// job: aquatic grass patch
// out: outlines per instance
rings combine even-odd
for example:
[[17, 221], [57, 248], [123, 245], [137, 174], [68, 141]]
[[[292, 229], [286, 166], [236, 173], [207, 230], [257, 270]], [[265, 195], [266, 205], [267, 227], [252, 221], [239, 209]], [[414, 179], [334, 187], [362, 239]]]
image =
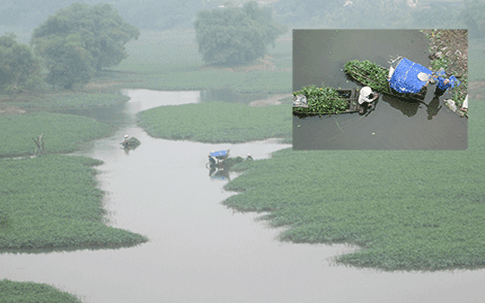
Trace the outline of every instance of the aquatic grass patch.
[[56, 250], [71, 249], [118, 247], [135, 245], [148, 241], [145, 237], [134, 233], [105, 225], [105, 211], [102, 204], [103, 192], [97, 188], [97, 182], [94, 176], [97, 172], [92, 166], [101, 165], [101, 161], [84, 157], [55, 155], [48, 155], [38, 158], [13, 160], [5, 159], [0, 161], [0, 178], [2, 203], [0, 207], [2, 214], [6, 223], [0, 225], [0, 250], [17, 251], [34, 251], [40, 249]]
[[290, 109], [290, 105], [278, 105], [262, 107], [253, 107], [237, 103], [208, 102], [206, 103], [171, 106], [163, 106], [138, 113], [139, 123], [150, 136], [175, 140], [186, 140], [213, 143], [223, 142], [228, 143], [236, 143], [259, 140], [270, 138], [291, 138], [292, 134]]
[[112, 130], [109, 126], [98, 122], [91, 118], [74, 115], [51, 113], [33, 113], [29, 114], [5, 116], [0, 116], [0, 127], [2, 131], [0, 133], [0, 157], [28, 155], [33, 155], [37, 148], [32, 138], [37, 138], [43, 133], [43, 139], [45, 143], [45, 149], [47, 153], [60, 153], [71, 152], [77, 149], [80, 143], [109, 135]]
[[1, 302], [11, 303], [22, 302], [50, 303], [54, 302], [59, 303], [81, 303], [82, 301], [74, 295], [61, 291], [50, 285], [31, 282], [18, 282], [5, 279], [0, 280], [0, 286]]
[[[269, 221], [273, 226], [288, 228], [279, 235], [282, 241], [310, 243], [346, 243], [358, 245], [361, 249], [355, 252], [335, 257], [338, 263], [361, 267], [371, 267], [389, 270], [439, 270], [455, 268], [475, 268], [485, 266], [485, 183], [483, 150], [485, 143], [483, 136], [485, 118], [478, 118], [470, 124], [469, 134], [470, 144], [466, 151], [337, 151], [295, 151], [287, 149], [276, 152], [271, 159], [241, 162], [233, 168], [246, 171], [225, 185], [225, 189], [241, 192], [226, 199], [222, 204], [240, 211], [269, 212], [261, 217]], [[475, 104], [478, 114], [485, 111], [485, 106]]]

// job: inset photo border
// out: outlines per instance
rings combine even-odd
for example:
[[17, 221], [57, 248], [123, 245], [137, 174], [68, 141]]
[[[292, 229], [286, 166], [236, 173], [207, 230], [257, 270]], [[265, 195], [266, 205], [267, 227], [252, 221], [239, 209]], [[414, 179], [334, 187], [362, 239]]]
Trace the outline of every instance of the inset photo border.
[[466, 29], [405, 30], [337, 30], [294, 29], [293, 37], [293, 150], [466, 150], [468, 145], [468, 33]]

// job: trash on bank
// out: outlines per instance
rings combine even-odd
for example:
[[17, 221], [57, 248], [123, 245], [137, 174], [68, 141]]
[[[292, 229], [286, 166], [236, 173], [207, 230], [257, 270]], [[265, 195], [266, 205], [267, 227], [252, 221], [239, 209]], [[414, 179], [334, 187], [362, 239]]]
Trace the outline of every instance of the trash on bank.
[[448, 108], [454, 112], [458, 111], [457, 110], [456, 102], [451, 99], [446, 99], [445, 101], [444, 99], [444, 103], [448, 106]]

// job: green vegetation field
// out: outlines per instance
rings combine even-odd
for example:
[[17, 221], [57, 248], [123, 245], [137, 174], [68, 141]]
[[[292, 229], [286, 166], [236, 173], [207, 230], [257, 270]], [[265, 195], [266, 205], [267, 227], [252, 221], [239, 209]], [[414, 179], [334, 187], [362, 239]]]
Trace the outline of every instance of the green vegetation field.
[[103, 217], [105, 212], [102, 203], [103, 192], [97, 188], [97, 182], [94, 177], [96, 171], [92, 166], [102, 164], [99, 160], [75, 156], [47, 155], [38, 158], [18, 160], [0, 160], [0, 178], [2, 203], [0, 207], [0, 250], [20, 250], [31, 251], [31, 249], [71, 249], [92, 247], [97, 248], [128, 246], [134, 245], [147, 241], [145, 237], [126, 231], [104, 225]]
[[30, 282], [16, 282], [5, 279], [0, 281], [0, 292], [1, 296], [0, 301], [8, 303], [27, 302], [46, 303], [50, 303], [54, 302], [59, 303], [80, 303], [81, 301], [75, 296], [65, 292], [60, 291], [53, 287], [45, 284], [41, 284]]
[[469, 121], [469, 148], [465, 151], [296, 151], [288, 149], [275, 153], [272, 159], [236, 164], [237, 169], [248, 169], [245, 173], [226, 184], [225, 189], [242, 192], [227, 199], [223, 204], [242, 211], [269, 211], [269, 215], [264, 216], [272, 225], [289, 227], [281, 236], [282, 240], [297, 242], [324, 243], [348, 243], [360, 245], [361, 250], [338, 257], [337, 262], [364, 267], [375, 267], [389, 270], [408, 269], [431, 270], [454, 268], [472, 268], [485, 266], [485, 160], [483, 150], [485, 146], [485, 118], [480, 114], [485, 113], [485, 107], [480, 100], [470, 100], [476, 114]]
[[164, 106], [144, 111], [138, 114], [140, 124], [151, 136], [176, 140], [186, 140], [215, 143], [222, 142], [238, 143], [277, 137], [289, 139], [292, 133], [291, 118], [291, 105], [279, 105], [263, 107], [252, 107], [244, 104], [215, 102], [206, 103], [171, 106]]
[[23, 115], [0, 116], [0, 126], [2, 130], [0, 134], [0, 156], [7, 157], [30, 155], [34, 154], [37, 148], [31, 137], [37, 138], [42, 132], [46, 154], [36, 158], [18, 159], [0, 159], [0, 194], [2, 203], [0, 205], [0, 250], [15, 251], [19, 250], [32, 251], [31, 249], [80, 249], [88, 247], [104, 248], [109, 247], [129, 246], [148, 241], [145, 237], [126, 231], [106, 226], [103, 220], [104, 211], [102, 203], [103, 193], [99, 190], [94, 176], [96, 171], [91, 166], [100, 165], [100, 161], [82, 157], [55, 155], [53, 153], [71, 152], [79, 148], [80, 143], [109, 135], [112, 130], [106, 125], [97, 122], [93, 119], [81, 116], [51, 113], [32, 113]]
[[[269, 48], [269, 55], [265, 60], [273, 67], [264, 69], [253, 67], [211, 67], [205, 66], [198, 51], [194, 30], [179, 31], [174, 30], [162, 32], [143, 32], [139, 41], [131, 42], [126, 47], [130, 56], [117, 67], [116, 81], [124, 87], [163, 90], [202, 90], [222, 88], [228, 88], [240, 93], [283, 93], [291, 91], [292, 44], [290, 31], [283, 38], [276, 41], [275, 48]], [[259, 61], [253, 65], [260, 65]]]
[[93, 119], [81, 116], [51, 113], [31, 113], [33, 114], [0, 116], [0, 127], [2, 131], [0, 133], [0, 157], [11, 156], [32, 155], [36, 152], [37, 147], [32, 138], [37, 138], [43, 133], [44, 146], [47, 153], [58, 153], [71, 152], [77, 149], [80, 143], [109, 135], [112, 130], [106, 125], [97, 122]]

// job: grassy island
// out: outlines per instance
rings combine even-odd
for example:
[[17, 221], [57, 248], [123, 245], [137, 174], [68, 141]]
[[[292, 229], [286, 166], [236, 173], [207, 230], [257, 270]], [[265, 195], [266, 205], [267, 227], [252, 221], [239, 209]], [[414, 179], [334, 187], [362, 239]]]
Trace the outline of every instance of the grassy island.
[[44, 155], [38, 158], [14, 160], [0, 159], [0, 176], [2, 203], [0, 207], [0, 251], [16, 251], [35, 252], [39, 250], [63, 250], [130, 246], [148, 241], [145, 237], [123, 230], [107, 226], [104, 221], [105, 211], [102, 204], [103, 192], [97, 188], [97, 182], [94, 177], [96, 170], [92, 167], [102, 163], [98, 160], [76, 156]]
[[62, 303], [80, 303], [81, 301], [75, 296], [66, 292], [61, 291], [49, 285], [30, 282], [16, 282], [5, 279], [0, 281], [0, 286], [1, 302], [15, 303], [22, 302], [53, 303], [51, 302]]
[[291, 117], [291, 106], [287, 104], [262, 107], [252, 107], [244, 104], [216, 102], [182, 105], [172, 106], [164, 106], [140, 112], [138, 116], [141, 125], [151, 136], [175, 140], [186, 140], [213, 143], [227, 142], [236, 143], [259, 140], [270, 138], [291, 138], [292, 134]]

